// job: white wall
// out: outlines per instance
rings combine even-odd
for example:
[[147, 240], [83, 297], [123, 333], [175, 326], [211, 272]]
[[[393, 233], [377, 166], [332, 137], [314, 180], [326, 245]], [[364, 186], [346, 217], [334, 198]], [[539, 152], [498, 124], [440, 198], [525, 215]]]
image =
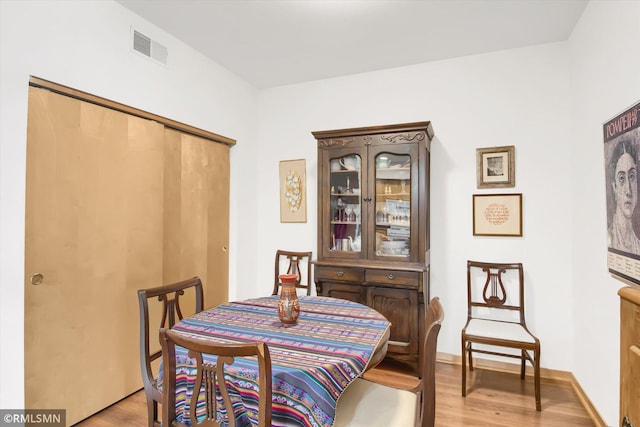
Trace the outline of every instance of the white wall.
[[607, 250], [604, 157], [602, 124], [640, 100], [640, 52], [637, 47], [640, 36], [640, 1], [590, 1], [570, 39], [570, 53], [572, 92], [572, 116], [574, 124], [571, 140], [574, 154], [571, 159], [573, 181], [566, 188], [571, 192], [573, 225], [572, 239], [574, 315], [573, 320], [575, 351], [572, 371], [580, 384], [610, 425], [617, 425], [619, 396], [619, 298], [616, 291], [625, 284], [608, 274], [606, 262]]
[[[466, 320], [466, 259], [513, 262], [522, 261], [526, 269], [528, 326], [543, 342], [542, 366], [562, 370], [571, 370], [572, 360], [572, 328], [557, 328], [572, 323], [572, 299], [571, 242], [571, 217], [557, 212], [571, 212], [571, 199], [563, 192], [553, 190], [559, 182], [571, 182], [571, 148], [566, 142], [572, 137], [567, 123], [570, 113], [568, 81], [567, 45], [562, 43], [476, 56], [265, 90], [260, 93], [260, 180], [263, 190], [259, 198], [264, 220], [273, 226], [259, 228], [261, 252], [268, 253], [278, 247], [312, 248], [316, 254], [317, 201], [317, 150], [311, 131], [428, 120], [432, 121], [436, 137], [432, 145], [431, 198], [431, 295], [441, 297], [447, 316], [439, 340], [439, 351], [460, 354], [460, 332]], [[523, 193], [524, 215], [524, 238], [472, 237], [471, 196], [475, 193], [498, 193], [506, 190], [477, 190], [476, 185], [476, 147], [516, 145], [516, 187], [506, 191]], [[287, 158], [307, 158], [309, 220], [305, 225], [278, 224], [277, 162]], [[259, 276], [264, 276], [272, 268], [270, 259], [259, 258]]]
[[[255, 235], [257, 223], [253, 220], [238, 227], [237, 214], [253, 208], [257, 192], [256, 177], [245, 172], [254, 169], [257, 161], [256, 153], [250, 148], [255, 144], [257, 120], [256, 111], [256, 89], [130, 12], [117, 3], [109, 1], [13, 1], [1, 0], [0, 5], [0, 88], [1, 92], [0, 103], [0, 199], [1, 205], [0, 230], [0, 408], [20, 408], [24, 406], [23, 389], [24, 224], [25, 160], [28, 78], [33, 75], [132, 106], [238, 140], [231, 150], [231, 176], [230, 297], [235, 298], [237, 281], [255, 283], [254, 272], [243, 267], [256, 263]], [[168, 66], [162, 66], [130, 50], [130, 25], [166, 46], [169, 52]], [[242, 253], [242, 267], [238, 267], [238, 253]]]

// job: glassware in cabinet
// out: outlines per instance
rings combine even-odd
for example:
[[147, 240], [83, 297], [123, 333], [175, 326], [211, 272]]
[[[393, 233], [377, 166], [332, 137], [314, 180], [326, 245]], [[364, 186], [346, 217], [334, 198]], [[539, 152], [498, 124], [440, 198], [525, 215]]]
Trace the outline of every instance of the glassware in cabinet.
[[330, 166], [330, 205], [329, 228], [330, 232], [329, 251], [334, 252], [361, 252], [362, 212], [361, 185], [362, 159], [359, 154], [350, 154], [330, 159]]
[[389, 152], [383, 152], [376, 155], [374, 160], [375, 166], [375, 255], [380, 256], [388, 256], [400, 258], [409, 258], [411, 254], [411, 184], [411, 156], [407, 154], [397, 154]]

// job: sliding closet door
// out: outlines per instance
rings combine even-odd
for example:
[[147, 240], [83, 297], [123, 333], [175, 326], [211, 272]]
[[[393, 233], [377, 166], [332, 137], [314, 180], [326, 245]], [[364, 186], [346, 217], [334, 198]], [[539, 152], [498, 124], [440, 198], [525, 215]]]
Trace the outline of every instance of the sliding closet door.
[[136, 289], [162, 283], [163, 125], [39, 89], [30, 87], [27, 153], [25, 288], [25, 387], [27, 408], [63, 408], [67, 410], [67, 423], [75, 423], [139, 388], [138, 338]]
[[194, 272], [203, 279], [205, 309], [228, 301], [228, 250], [229, 228], [229, 146], [170, 129], [165, 129], [165, 170], [164, 193], [165, 200], [164, 269], [164, 281], [170, 282], [193, 276]]
[[[229, 225], [229, 146], [167, 128], [164, 132], [164, 193], [162, 258], [163, 283], [171, 283], [198, 275], [202, 279], [204, 295], [204, 307], [209, 308], [228, 301], [228, 247]], [[149, 308], [150, 325], [159, 325], [162, 314], [160, 304], [152, 304]], [[188, 290], [181, 304], [184, 312], [194, 312], [195, 296]], [[152, 340], [149, 347], [152, 352], [160, 350], [159, 340]], [[159, 371], [159, 360], [151, 365], [155, 373]]]
[[203, 279], [206, 308], [227, 301], [228, 262], [229, 146], [166, 128], [156, 120], [148, 120], [31, 86], [29, 94], [25, 244], [25, 408], [67, 409], [67, 425], [78, 422], [142, 387], [139, 359], [139, 318], [136, 291], [198, 275]]

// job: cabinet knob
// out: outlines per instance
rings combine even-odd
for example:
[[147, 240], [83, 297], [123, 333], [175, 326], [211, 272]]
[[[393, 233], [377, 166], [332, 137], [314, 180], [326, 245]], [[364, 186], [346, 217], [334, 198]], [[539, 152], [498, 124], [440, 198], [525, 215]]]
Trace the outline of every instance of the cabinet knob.
[[341, 271], [337, 271], [339, 272], [336, 272], [336, 274], [338, 277], [342, 277], [344, 274], [345, 273]]
[[392, 274], [390, 272], [387, 276], [387, 278], [390, 280], [392, 280], [396, 277]]

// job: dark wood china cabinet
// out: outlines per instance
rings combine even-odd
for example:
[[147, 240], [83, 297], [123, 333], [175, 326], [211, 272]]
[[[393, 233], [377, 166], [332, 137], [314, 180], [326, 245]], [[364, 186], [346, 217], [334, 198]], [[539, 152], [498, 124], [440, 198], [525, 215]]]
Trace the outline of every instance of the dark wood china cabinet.
[[318, 258], [314, 261], [316, 290], [318, 295], [347, 299], [368, 305], [383, 314], [392, 324], [387, 357], [403, 363], [419, 374], [420, 344], [424, 337], [424, 318], [425, 304], [429, 299], [429, 188], [430, 144], [433, 137], [433, 130], [430, 121], [394, 125], [312, 132], [318, 143]]

